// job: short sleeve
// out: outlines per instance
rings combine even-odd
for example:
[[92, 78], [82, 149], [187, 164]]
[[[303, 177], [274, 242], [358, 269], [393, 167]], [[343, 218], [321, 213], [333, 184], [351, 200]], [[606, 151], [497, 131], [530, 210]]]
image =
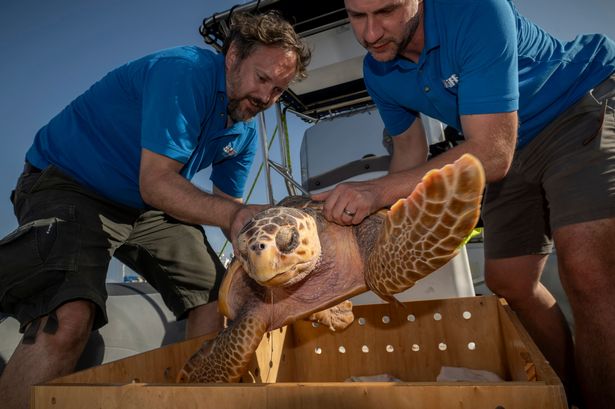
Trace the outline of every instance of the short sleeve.
[[393, 136], [397, 136], [405, 131], [412, 125], [418, 114], [408, 109], [393, 101], [389, 101], [382, 91], [385, 87], [378, 87], [377, 83], [378, 79], [376, 79], [369, 63], [371, 58], [368, 54], [364, 60], [364, 79], [367, 91], [375, 104], [389, 134]]
[[194, 62], [180, 58], [164, 58], [153, 63], [146, 75], [143, 94], [141, 139], [142, 147], [183, 163], [187, 162], [198, 143], [198, 139], [201, 132], [201, 123], [208, 109], [211, 109], [210, 97], [215, 94], [215, 89], [213, 76], [197, 66]]
[[479, 114], [503, 112], [511, 112], [518, 109], [519, 90], [518, 81], [518, 60], [516, 23], [513, 11], [509, 3], [501, 0], [485, 0], [478, 2], [474, 2], [473, 11], [468, 13], [460, 19], [458, 27], [456, 53], [460, 65], [458, 102], [460, 115]]

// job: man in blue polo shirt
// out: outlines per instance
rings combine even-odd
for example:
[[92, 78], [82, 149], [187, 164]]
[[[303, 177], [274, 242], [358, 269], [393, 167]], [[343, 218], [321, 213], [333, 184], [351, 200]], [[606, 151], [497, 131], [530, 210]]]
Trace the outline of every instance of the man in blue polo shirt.
[[[364, 59], [364, 81], [394, 141], [395, 151], [388, 176], [369, 182], [344, 184], [315, 198], [326, 199], [325, 214], [328, 219], [344, 224], [357, 223], [372, 212], [408, 195], [426, 171], [454, 161], [464, 153], [472, 153], [483, 162], [488, 183], [483, 210], [487, 284], [496, 293], [507, 298], [549, 361], [568, 386], [574, 382], [573, 345], [564, 317], [551, 294], [538, 282], [553, 240], [557, 248], [560, 276], [574, 312], [577, 376], [588, 407], [615, 407], [615, 325], [615, 306], [611, 299], [615, 291], [615, 254], [612, 250], [615, 234], [615, 43], [601, 35], [583, 35], [570, 42], [559, 41], [519, 14], [509, 0], [344, 0], [356, 39], [370, 52]], [[427, 149], [418, 113], [425, 113], [463, 132], [466, 141], [426, 163]]]
[[[145, 277], [157, 289], [178, 319], [186, 317], [188, 338], [220, 329], [221, 318], [216, 310], [217, 291], [224, 269], [207, 241], [201, 225], [217, 226], [233, 239], [246, 221], [263, 207], [241, 205], [241, 197], [256, 148], [255, 114], [273, 105], [294, 78], [303, 77], [311, 54], [288, 23], [274, 13], [258, 16], [235, 14], [222, 55], [196, 47], [181, 47], [158, 52], [116, 68], [70, 104], [38, 132], [26, 156], [26, 166], [11, 197], [21, 227], [0, 242], [0, 310], [19, 319], [24, 336], [7, 365], [0, 381], [3, 408], [27, 408], [30, 385], [73, 371], [92, 330], [107, 323], [105, 279], [109, 261], [113, 255]], [[189, 181], [200, 170], [212, 166], [213, 194], [202, 192]]]

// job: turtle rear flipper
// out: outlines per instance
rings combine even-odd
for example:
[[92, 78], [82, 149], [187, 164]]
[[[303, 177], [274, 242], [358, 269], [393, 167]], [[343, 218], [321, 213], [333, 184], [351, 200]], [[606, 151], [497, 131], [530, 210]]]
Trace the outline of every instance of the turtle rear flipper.
[[352, 311], [352, 303], [350, 300], [346, 300], [341, 303], [330, 308], [320, 311], [314, 313], [307, 318], [307, 320], [324, 325], [330, 329], [331, 331], [342, 330], [348, 327], [354, 320], [354, 315]]
[[375, 247], [368, 260], [365, 275], [366, 282], [369, 288], [386, 301], [392, 301], [392, 296], [413, 286], [415, 282], [436, 270], [445, 264], [458, 253], [459, 247], [470, 233], [478, 221], [481, 201], [485, 183], [484, 171], [478, 159], [471, 155], [465, 154], [453, 164], [447, 165], [440, 169], [428, 172], [409, 197], [397, 201], [389, 211]]

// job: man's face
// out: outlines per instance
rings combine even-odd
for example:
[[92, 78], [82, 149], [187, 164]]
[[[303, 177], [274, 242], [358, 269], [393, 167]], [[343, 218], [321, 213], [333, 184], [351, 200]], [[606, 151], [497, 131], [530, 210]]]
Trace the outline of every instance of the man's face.
[[345, 5], [355, 36], [361, 45], [368, 50], [375, 60], [383, 62], [391, 60], [403, 52], [406, 47], [412, 40], [420, 23], [419, 0], [345, 0]]
[[240, 60], [235, 48], [231, 45], [226, 56], [226, 89], [229, 102], [227, 110], [229, 115], [234, 122], [245, 121], [253, 117], [258, 113], [268, 108], [275, 103], [286, 89], [296, 73], [297, 56], [294, 52], [271, 46], [258, 46], [245, 59]]

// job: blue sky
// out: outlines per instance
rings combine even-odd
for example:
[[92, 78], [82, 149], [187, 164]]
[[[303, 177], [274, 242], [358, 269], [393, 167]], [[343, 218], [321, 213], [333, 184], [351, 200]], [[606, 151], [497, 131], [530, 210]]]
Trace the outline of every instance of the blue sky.
[[[219, 0], [98, 0], [2, 0], [0, 4], [0, 148], [0, 237], [17, 227], [8, 197], [23, 166], [23, 158], [37, 130], [73, 99], [106, 73], [117, 66], [158, 49], [187, 44], [204, 45], [197, 30], [203, 18], [231, 7], [235, 2]], [[611, 0], [586, 0], [582, 4], [577, 0], [518, 0], [517, 5], [523, 13], [560, 38], [571, 39], [576, 33], [601, 32], [615, 38], [615, 3]], [[294, 118], [289, 118], [295, 178], [300, 180], [298, 151], [305, 124]], [[210, 188], [207, 173], [196, 177], [195, 183], [206, 189]], [[218, 249], [223, 242], [220, 235], [211, 231], [211, 242]], [[275, 196], [279, 200], [286, 194], [280, 183], [276, 183]], [[263, 202], [267, 199], [262, 192], [255, 197], [255, 202]], [[267, 125], [273, 130], [273, 115]]]

